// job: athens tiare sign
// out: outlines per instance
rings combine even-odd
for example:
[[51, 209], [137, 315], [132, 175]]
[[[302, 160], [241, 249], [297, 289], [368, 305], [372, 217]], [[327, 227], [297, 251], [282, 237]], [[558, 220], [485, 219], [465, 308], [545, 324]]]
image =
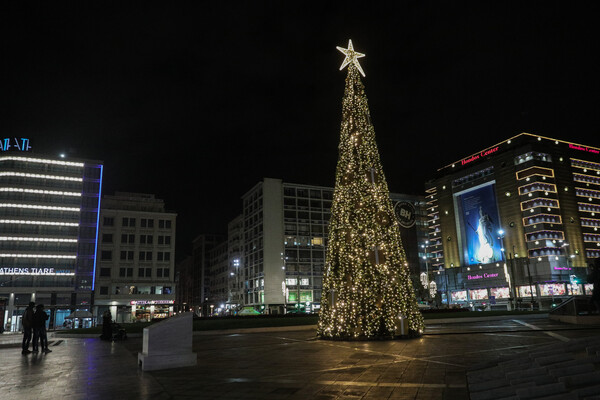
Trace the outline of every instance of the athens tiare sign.
[[473, 280], [491, 278], [497, 278], [499, 275], [499, 273], [484, 273], [481, 275], [478, 274], [474, 275], [467, 275], [468, 280]]
[[12, 149], [19, 151], [29, 151], [31, 148], [29, 139], [25, 138], [0, 138], [0, 149], [3, 153]]
[[497, 146], [495, 147], [490, 149], [484, 150], [481, 152], [465, 159], [461, 160], [461, 165], [464, 165], [470, 163], [479, 159], [490, 155], [498, 151], [499, 147]]
[[4, 267], [0, 269], [0, 275], [74, 275], [73, 271], [63, 270], [55, 270], [55, 268], [27, 268], [29, 267], [21, 268], [12, 268]]

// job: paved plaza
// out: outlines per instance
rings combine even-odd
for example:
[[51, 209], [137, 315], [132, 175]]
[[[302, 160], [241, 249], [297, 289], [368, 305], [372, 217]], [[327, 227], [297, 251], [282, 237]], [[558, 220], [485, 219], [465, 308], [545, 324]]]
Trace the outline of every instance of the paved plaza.
[[195, 335], [193, 349], [198, 355], [198, 366], [161, 371], [143, 372], [137, 366], [137, 352], [141, 350], [142, 338], [132, 338], [125, 342], [111, 343], [93, 339], [51, 337], [50, 354], [21, 355], [19, 346], [20, 336], [3, 334], [0, 340], [0, 398], [13, 399], [246, 399], [469, 399], [467, 372], [475, 366], [504, 359], [508, 356], [531, 351], [553, 343], [559, 345], [583, 338], [597, 336], [600, 342], [600, 328], [576, 326], [539, 319], [516, 319], [511, 320], [428, 325], [425, 335], [420, 339], [350, 342], [317, 340], [313, 329], [280, 330], [264, 329], [258, 332], [222, 331]]

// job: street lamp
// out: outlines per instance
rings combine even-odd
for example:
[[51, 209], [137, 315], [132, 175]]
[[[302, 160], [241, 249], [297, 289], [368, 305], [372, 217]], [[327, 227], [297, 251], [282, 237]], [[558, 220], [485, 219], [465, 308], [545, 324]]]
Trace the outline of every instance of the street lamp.
[[502, 229], [499, 229], [497, 232], [499, 236], [499, 238], [501, 242], [501, 246], [502, 260], [505, 261], [505, 256], [504, 252], [505, 252], [503, 241], [505, 233], [506, 232]]
[[[425, 260], [426, 273], [428, 277], [429, 276], [428, 265], [428, 260], [429, 256], [428, 252], [429, 244], [429, 240], [426, 240], [424, 245], [423, 243], [420, 247], [424, 249], [424, 254], [422, 258]], [[426, 288], [427, 288], [426, 284], [425, 287]]]

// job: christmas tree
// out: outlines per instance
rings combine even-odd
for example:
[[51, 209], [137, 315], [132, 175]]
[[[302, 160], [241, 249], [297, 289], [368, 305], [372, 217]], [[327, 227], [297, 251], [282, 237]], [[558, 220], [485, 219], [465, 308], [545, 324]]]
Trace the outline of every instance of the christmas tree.
[[343, 100], [343, 110], [336, 179], [329, 229], [325, 276], [318, 329], [318, 336], [325, 339], [371, 339], [420, 334], [424, 327], [423, 318], [418, 309], [400, 236], [399, 225], [395, 217], [375, 140], [375, 133], [370, 118], [366, 95], [359, 74], [365, 75], [357, 59], [365, 55], [355, 52], [350, 40], [347, 49], [337, 48], [347, 56], [340, 69], [348, 65], [348, 72]]

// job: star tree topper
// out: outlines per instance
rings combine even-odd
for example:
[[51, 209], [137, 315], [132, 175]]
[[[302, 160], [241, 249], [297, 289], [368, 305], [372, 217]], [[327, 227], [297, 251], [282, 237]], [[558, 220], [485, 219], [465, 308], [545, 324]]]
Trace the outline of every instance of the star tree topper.
[[341, 70], [349, 64], [351, 63], [355, 65], [364, 78], [366, 76], [359, 63], [357, 58], [361, 58], [365, 56], [365, 54], [356, 52], [354, 51], [352, 42], [353, 41], [349, 40], [348, 47], [347, 49], [337, 46], [336, 48], [346, 56], [339, 70]]

